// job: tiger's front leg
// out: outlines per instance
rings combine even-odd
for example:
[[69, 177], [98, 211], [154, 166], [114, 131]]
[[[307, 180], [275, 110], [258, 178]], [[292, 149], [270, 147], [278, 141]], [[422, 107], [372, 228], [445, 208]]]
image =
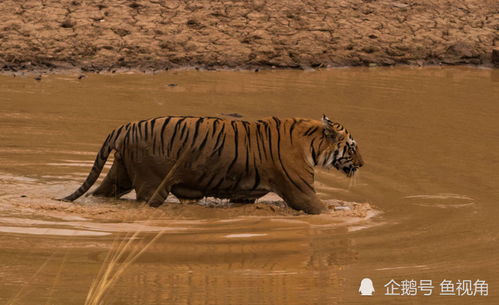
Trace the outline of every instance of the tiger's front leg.
[[327, 211], [327, 208], [317, 196], [314, 192], [305, 192], [294, 190], [285, 190], [278, 193], [290, 207], [297, 210], [301, 210], [309, 214], [320, 214], [323, 212]]
[[288, 179], [283, 177], [279, 182], [274, 184], [272, 188], [290, 207], [297, 210], [301, 210], [309, 214], [318, 214], [327, 211], [327, 207], [317, 196], [312, 186], [313, 180], [308, 183], [300, 183], [296, 181], [291, 181]]

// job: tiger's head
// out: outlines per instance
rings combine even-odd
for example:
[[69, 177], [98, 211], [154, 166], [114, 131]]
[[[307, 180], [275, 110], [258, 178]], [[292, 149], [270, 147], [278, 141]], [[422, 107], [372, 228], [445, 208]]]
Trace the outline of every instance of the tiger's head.
[[327, 116], [323, 115], [322, 119], [323, 131], [321, 144], [317, 152], [313, 152], [314, 164], [327, 169], [336, 168], [336, 169], [344, 172], [348, 177], [352, 177], [357, 170], [365, 164], [360, 154], [357, 144], [350, 134], [341, 124], [331, 121]]

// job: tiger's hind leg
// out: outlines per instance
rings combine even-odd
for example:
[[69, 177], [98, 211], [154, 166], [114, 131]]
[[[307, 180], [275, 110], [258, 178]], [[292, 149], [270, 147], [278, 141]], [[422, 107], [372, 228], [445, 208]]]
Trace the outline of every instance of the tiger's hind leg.
[[115, 157], [114, 161], [110, 170], [100, 185], [92, 194], [94, 196], [119, 198], [124, 195], [130, 192], [133, 188], [132, 182], [129, 177], [123, 162], [121, 159]]
[[177, 182], [179, 178], [177, 172], [177, 166], [175, 165], [169, 169], [166, 175], [163, 179], [158, 185], [152, 193], [152, 194], [146, 201], [149, 206], [154, 207], [158, 207], [162, 205], [167, 198], [172, 189], [173, 185]]
[[169, 169], [167, 174], [156, 189], [152, 196], [147, 201], [150, 206], [155, 207], [161, 206], [167, 198], [168, 194], [171, 193], [177, 197], [181, 202], [186, 201], [197, 201], [201, 199], [205, 196], [204, 192], [188, 186], [182, 183], [185, 179], [185, 177], [191, 176], [196, 173], [189, 169], [179, 169], [179, 165], [177, 162], [173, 167]]

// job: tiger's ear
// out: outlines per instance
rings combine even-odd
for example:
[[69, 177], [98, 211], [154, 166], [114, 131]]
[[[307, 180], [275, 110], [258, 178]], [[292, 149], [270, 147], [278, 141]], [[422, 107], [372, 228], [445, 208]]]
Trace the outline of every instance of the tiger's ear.
[[324, 133], [326, 137], [331, 139], [335, 139], [337, 134], [333, 127], [333, 123], [324, 113], [322, 117], [322, 122], [324, 126]]
[[330, 122], [332, 123], [328, 117], [324, 114], [322, 116], [322, 121], [325, 125], [326, 124]]

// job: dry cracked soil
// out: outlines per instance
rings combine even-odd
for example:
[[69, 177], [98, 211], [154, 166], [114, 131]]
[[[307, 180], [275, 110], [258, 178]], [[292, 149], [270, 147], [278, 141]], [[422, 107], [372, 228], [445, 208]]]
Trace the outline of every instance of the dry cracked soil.
[[315, 0], [286, 1], [282, 0], [219, 1], [213, 0], [110, 0], [106, 1], [88, 0], [0, 0], [0, 70], [7, 71], [80, 68], [84, 71], [98, 71], [122, 68], [157, 70], [184, 67], [217, 68], [250, 68], [263, 67], [294, 68], [410, 64], [416, 65], [437, 64], [459, 64], [492, 65], [499, 61], [499, 13], [499, 3], [494, 0], [341, 0], [337, 1]]

